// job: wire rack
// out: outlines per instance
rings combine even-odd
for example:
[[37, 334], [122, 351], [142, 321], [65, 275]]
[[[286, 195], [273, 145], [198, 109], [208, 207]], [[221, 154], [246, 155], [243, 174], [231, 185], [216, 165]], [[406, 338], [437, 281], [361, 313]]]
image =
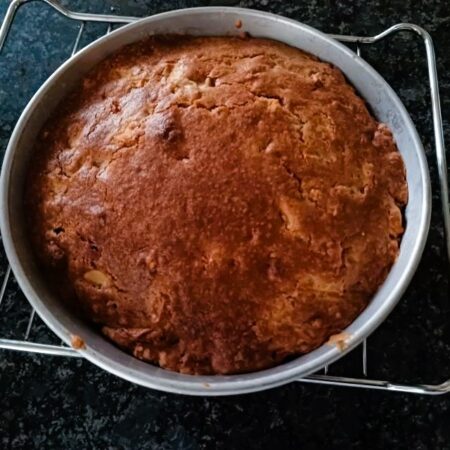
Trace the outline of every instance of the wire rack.
[[[435, 55], [432, 39], [426, 30], [414, 24], [400, 23], [389, 28], [377, 35], [369, 37], [344, 35], [329, 35], [333, 38], [345, 43], [356, 45], [357, 54], [361, 56], [362, 50], [365, 46], [377, 43], [401, 31], [407, 32], [418, 35], [425, 45], [433, 123], [434, 147], [437, 165], [447, 255], [450, 260], [450, 211], [446, 160]], [[361, 345], [361, 353], [362, 357], [359, 363], [361, 373], [360, 377], [348, 377], [332, 375], [329, 367], [325, 367], [324, 371], [298, 380], [298, 382], [390, 391], [396, 391], [419, 394], [442, 394], [450, 392], [450, 378], [442, 383], [438, 384], [403, 384], [369, 378], [367, 367], [368, 358], [367, 339]], [[107, 24], [107, 34], [111, 31], [114, 25], [134, 22], [140, 18], [118, 15], [82, 13], [69, 10], [55, 0], [13, 0], [9, 5], [0, 28], [0, 55], [12, 25], [18, 8], [33, 1], [40, 1], [56, 11], [61, 15], [80, 24], [72, 49], [71, 57], [77, 52], [85, 29], [85, 24], [89, 22], [98, 22]], [[35, 310], [31, 308], [27, 320], [26, 330], [21, 340], [0, 338], [0, 349], [11, 350], [68, 357], [82, 357], [77, 351], [66, 346], [62, 342], [57, 345], [31, 341], [30, 334], [35, 322]], [[1, 306], [8, 286], [15, 282], [11, 269], [8, 265], [1, 282], [0, 293], [0, 318], [2, 313]]]

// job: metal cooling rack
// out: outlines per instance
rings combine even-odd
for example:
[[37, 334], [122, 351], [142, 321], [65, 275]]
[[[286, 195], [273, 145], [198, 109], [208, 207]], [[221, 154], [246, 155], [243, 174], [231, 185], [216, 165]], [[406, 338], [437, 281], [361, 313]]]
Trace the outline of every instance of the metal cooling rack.
[[[374, 44], [401, 31], [417, 34], [423, 41], [425, 47], [431, 98], [435, 151], [439, 178], [441, 202], [447, 254], [450, 261], [450, 210], [447, 173], [447, 168], [438, 84], [436, 61], [432, 39], [426, 30], [414, 24], [400, 23], [389, 28], [377, 35], [369, 37], [344, 35], [329, 35], [333, 38], [345, 43], [350, 43], [356, 45], [357, 54], [361, 56], [361, 49], [366, 45]], [[322, 374], [317, 374], [297, 380], [304, 383], [319, 384], [411, 393], [432, 395], [450, 393], [450, 379], [440, 384], [403, 384], [369, 378], [367, 370], [368, 353], [367, 348], [367, 339], [361, 345], [361, 378], [354, 378], [331, 375], [327, 366]], [[46, 4], [67, 18], [80, 23], [79, 29], [72, 50], [72, 57], [77, 51], [87, 22], [98, 22], [108, 24], [107, 33], [111, 31], [114, 24], [122, 24], [134, 22], [140, 18], [124, 16], [101, 14], [81, 13], [69, 10], [55, 0], [12, 0], [0, 28], [0, 54], [4, 45], [18, 8], [33, 1], [39, 1]], [[4, 339], [0, 338], [0, 349], [4, 349], [43, 354], [71, 357], [82, 357], [77, 351], [64, 345], [52, 345], [29, 341], [31, 331], [35, 320], [35, 310], [31, 309], [28, 320], [26, 330], [22, 340]], [[8, 264], [0, 289], [0, 308], [8, 286], [14, 282], [11, 270]]]

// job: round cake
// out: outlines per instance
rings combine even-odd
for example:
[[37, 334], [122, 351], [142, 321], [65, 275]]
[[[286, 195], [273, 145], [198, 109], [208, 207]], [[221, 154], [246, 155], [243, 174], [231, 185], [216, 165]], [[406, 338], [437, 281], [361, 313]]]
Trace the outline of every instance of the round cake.
[[377, 122], [339, 70], [308, 54], [283, 44], [265, 39], [220, 37], [157, 36], [123, 48], [99, 64], [58, 108], [45, 125], [36, 144], [27, 180], [25, 203], [31, 240], [40, 264], [62, 299], [98, 326], [109, 339], [138, 358], [181, 373], [198, 374], [234, 374], [267, 368], [318, 347], [353, 321], [374, 295], [396, 259], [403, 230], [402, 209], [408, 199], [404, 165], [388, 128]]

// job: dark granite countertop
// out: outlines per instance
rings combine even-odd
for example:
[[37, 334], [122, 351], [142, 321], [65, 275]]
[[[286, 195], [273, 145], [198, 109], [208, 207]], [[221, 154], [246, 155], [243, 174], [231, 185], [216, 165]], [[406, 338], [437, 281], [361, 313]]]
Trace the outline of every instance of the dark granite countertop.
[[[101, 370], [84, 360], [0, 351], [0, 449], [232, 449], [236, 448], [373, 449], [450, 449], [450, 396], [428, 397], [406, 394], [338, 388], [294, 383], [265, 392], [226, 398], [196, 398], [162, 393], [133, 385]], [[431, 135], [431, 119], [422, 44], [418, 38], [403, 34], [364, 51], [365, 58], [380, 71], [396, 90], [410, 112], [426, 147], [434, 188], [432, 225], [423, 260], [408, 291], [394, 312], [369, 340], [369, 373], [371, 377], [401, 382], [436, 383], [450, 377], [450, 305], [447, 264], [443, 242], [443, 232]], [[376, 33], [397, 22], [414, 22], [424, 27], [432, 34], [437, 51], [446, 139], [450, 143], [450, 5], [447, 0], [337, 0], [294, 1], [274, 0], [215, 1], [153, 0], [78, 0], [64, 3], [73, 9], [97, 12], [113, 12], [141, 16], [188, 6], [231, 4], [275, 12], [298, 20], [327, 32], [369, 35]], [[17, 118], [31, 96], [48, 75], [64, 61], [76, 36], [78, 24], [64, 19], [38, 1], [22, 7], [0, 60], [0, 149], [4, 149]], [[13, 280], [0, 310], [0, 337], [19, 337], [25, 330], [28, 314], [27, 303]], [[359, 375], [359, 349], [332, 368], [334, 374]], [[55, 338], [37, 319], [29, 338], [51, 343]], [[88, 24], [82, 44], [104, 33], [105, 25]], [[0, 0], [0, 19], [4, 16], [8, 1]], [[0, 273], [5, 270], [5, 257], [0, 255]]]

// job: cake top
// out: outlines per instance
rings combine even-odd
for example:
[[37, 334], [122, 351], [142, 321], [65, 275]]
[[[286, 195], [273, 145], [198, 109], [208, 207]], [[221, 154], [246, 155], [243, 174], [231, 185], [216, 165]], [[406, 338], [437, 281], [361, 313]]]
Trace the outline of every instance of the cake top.
[[397, 255], [402, 228], [401, 208], [408, 200], [403, 163], [387, 127], [377, 123], [340, 71], [308, 54], [277, 42], [254, 38], [157, 36], [126, 47], [99, 64], [50, 119], [37, 142], [26, 193], [32, 239], [38, 256], [48, 273], [60, 280], [61, 294], [99, 325], [110, 339], [140, 358], [183, 373], [237, 373], [269, 367], [289, 357], [310, 351], [344, 328], [362, 310], [383, 281]]

